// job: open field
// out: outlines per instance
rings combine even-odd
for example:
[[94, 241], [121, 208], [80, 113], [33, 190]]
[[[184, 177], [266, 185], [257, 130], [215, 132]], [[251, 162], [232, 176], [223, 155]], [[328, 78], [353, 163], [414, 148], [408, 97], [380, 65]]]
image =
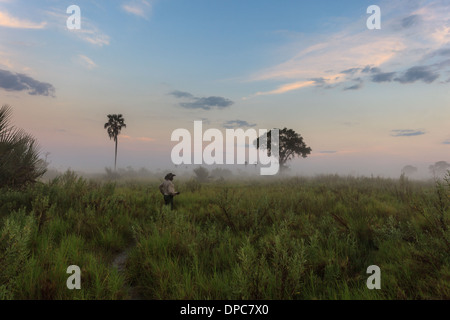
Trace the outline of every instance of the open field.
[[[218, 181], [201, 184], [193, 180], [174, 181], [181, 195], [175, 198], [175, 211], [169, 211], [157, 189], [160, 181], [124, 181], [112, 182], [88, 181], [69, 172], [47, 183], [39, 183], [19, 191], [0, 190], [0, 299], [328, 299], [450, 299], [450, 182], [443, 180], [439, 183], [411, 181], [405, 178], [393, 179], [327, 176], [312, 178], [261, 179], [250, 181]], [[381, 268], [381, 290], [368, 290], [366, 268], [375, 264]], [[81, 269], [81, 290], [68, 290], [66, 268], [77, 264]], [[115, 267], [119, 258], [123, 260], [120, 268]]]

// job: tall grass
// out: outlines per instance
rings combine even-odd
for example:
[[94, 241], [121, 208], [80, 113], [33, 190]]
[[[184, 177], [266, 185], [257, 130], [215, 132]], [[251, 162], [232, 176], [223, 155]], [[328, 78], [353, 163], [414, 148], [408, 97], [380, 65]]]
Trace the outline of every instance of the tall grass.
[[[404, 177], [397, 179], [361, 178], [329, 176], [246, 181], [225, 181], [201, 183], [192, 180], [175, 182], [182, 195], [175, 199], [175, 211], [164, 206], [158, 190], [159, 181], [111, 182], [88, 181], [68, 172], [62, 176], [47, 183], [30, 186], [22, 191], [4, 190], [0, 193], [0, 265], [5, 266], [0, 271], [0, 299], [129, 299], [135, 291], [143, 299], [450, 299], [450, 179], [431, 183], [409, 181]], [[68, 265], [78, 265], [81, 269], [81, 290], [69, 290], [66, 286]], [[368, 290], [366, 268], [377, 264], [381, 270], [381, 290]], [[124, 272], [114, 267], [111, 261], [126, 249], [128, 254]]]

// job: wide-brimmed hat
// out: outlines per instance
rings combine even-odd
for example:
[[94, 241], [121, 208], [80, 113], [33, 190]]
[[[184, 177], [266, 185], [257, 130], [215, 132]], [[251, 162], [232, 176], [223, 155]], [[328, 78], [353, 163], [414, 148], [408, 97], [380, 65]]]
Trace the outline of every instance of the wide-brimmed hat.
[[176, 176], [176, 175], [172, 173], [168, 173], [165, 177], [166, 180], [172, 178], [172, 177]]

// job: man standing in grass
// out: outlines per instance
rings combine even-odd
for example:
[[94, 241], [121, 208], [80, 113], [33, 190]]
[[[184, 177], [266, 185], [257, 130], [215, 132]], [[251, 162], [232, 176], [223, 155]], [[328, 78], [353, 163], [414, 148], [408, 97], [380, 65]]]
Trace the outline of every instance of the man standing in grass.
[[169, 205], [170, 203], [171, 209], [172, 211], [173, 209], [173, 199], [175, 195], [179, 195], [180, 193], [181, 192], [176, 192], [175, 189], [173, 182], [173, 177], [177, 175], [170, 173], [165, 176], [165, 180], [164, 182], [160, 184], [159, 189], [161, 193], [164, 197], [165, 205]]

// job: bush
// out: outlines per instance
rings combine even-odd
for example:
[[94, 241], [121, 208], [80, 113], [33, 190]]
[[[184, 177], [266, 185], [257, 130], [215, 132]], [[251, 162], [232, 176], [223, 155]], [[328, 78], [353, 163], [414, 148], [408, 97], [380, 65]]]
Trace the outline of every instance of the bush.
[[205, 168], [201, 167], [197, 167], [199, 168], [193, 170], [195, 174], [198, 181], [200, 182], [204, 182], [208, 181], [209, 173], [209, 171]]

